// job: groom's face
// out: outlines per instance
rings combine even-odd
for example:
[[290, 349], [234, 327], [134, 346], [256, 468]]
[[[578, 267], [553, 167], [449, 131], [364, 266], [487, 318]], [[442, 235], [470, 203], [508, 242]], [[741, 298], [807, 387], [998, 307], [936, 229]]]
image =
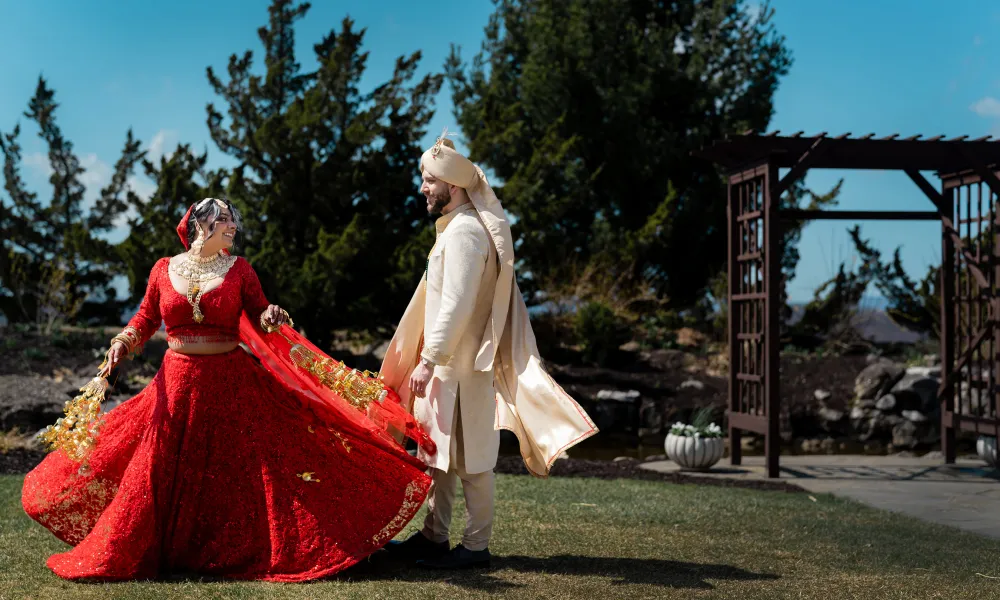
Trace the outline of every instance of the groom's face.
[[425, 171], [422, 175], [421, 193], [425, 196], [427, 204], [427, 210], [430, 215], [439, 215], [442, 211], [451, 201], [450, 186], [445, 182], [437, 179], [430, 175]]

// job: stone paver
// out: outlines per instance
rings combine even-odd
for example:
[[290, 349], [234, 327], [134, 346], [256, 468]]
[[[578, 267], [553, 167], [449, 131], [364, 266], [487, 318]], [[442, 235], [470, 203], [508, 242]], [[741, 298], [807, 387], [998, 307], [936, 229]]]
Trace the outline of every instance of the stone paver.
[[[855, 500], [877, 508], [899, 512], [929, 521], [1000, 539], [1000, 474], [977, 459], [960, 459], [953, 465], [945, 465], [940, 457], [864, 456], [833, 455], [829, 456], [781, 456], [781, 478], [814, 493], [827, 493]], [[743, 465], [732, 467], [725, 458], [711, 470], [700, 475], [712, 477], [766, 479], [763, 457], [744, 457]], [[672, 461], [655, 461], [641, 466], [652, 470], [666, 472], [680, 470]]]

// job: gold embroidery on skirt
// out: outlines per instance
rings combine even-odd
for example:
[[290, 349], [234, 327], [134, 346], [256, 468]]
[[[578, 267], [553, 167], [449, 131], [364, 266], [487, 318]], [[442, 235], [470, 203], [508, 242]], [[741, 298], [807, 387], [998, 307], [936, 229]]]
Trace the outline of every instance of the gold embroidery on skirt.
[[408, 485], [404, 493], [404, 499], [401, 508], [395, 517], [377, 534], [371, 540], [380, 546], [393, 537], [395, 531], [401, 528], [409, 521], [411, 517], [420, 507], [421, 503], [417, 498], [419, 494], [419, 487], [416, 481], [411, 481]]

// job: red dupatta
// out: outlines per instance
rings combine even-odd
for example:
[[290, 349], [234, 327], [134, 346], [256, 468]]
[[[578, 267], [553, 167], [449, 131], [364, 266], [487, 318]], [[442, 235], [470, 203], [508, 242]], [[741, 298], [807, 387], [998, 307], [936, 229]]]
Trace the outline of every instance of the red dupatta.
[[[295, 392], [318, 414], [337, 423], [349, 423], [360, 429], [373, 433], [382, 444], [398, 448], [404, 436], [413, 440], [427, 453], [434, 454], [437, 446], [403, 406], [397, 393], [381, 383], [377, 376], [352, 370], [327, 355], [286, 323], [275, 333], [266, 333], [244, 312], [240, 318], [239, 333], [240, 341], [250, 348], [259, 359], [263, 367], [285, 387]], [[309, 363], [319, 366], [324, 374], [341, 373], [341, 384], [345, 377], [369, 389], [376, 385], [381, 391], [374, 400], [353, 404], [337, 391], [344, 389], [331, 384], [331, 377], [318, 377], [315, 369], [303, 368], [303, 356], [308, 356]], [[188, 222], [194, 208], [192, 204], [177, 226], [177, 232], [185, 249], [189, 249], [188, 236]]]

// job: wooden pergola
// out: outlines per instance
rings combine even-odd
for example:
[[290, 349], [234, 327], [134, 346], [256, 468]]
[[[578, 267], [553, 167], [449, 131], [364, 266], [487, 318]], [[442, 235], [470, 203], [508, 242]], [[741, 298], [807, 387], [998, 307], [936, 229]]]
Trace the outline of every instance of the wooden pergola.
[[[728, 229], [729, 401], [728, 428], [732, 465], [741, 464], [741, 432], [753, 432], [764, 435], [768, 477], [779, 477], [780, 349], [779, 335], [782, 279], [780, 269], [781, 222], [826, 219], [857, 220], [939, 220], [941, 224], [942, 266], [940, 273], [941, 310], [940, 349], [942, 375], [938, 396], [941, 406], [941, 442], [946, 464], [955, 461], [955, 432], [961, 430], [998, 435], [1000, 428], [997, 412], [1000, 384], [1000, 293], [1000, 246], [998, 242], [1000, 141], [992, 141], [990, 136], [969, 140], [967, 136], [950, 139], [915, 136], [903, 139], [897, 134], [875, 139], [874, 133], [860, 137], [797, 134], [782, 137], [778, 131], [761, 135], [749, 133], [729, 137], [693, 154], [719, 164], [728, 174]], [[810, 169], [898, 170], [905, 172], [929, 200], [934, 210], [910, 211], [782, 210], [778, 199]], [[941, 180], [940, 188], [933, 186], [920, 172], [934, 171]], [[975, 394], [977, 402], [955, 402], [962, 394]], [[779, 176], [779, 169], [789, 169], [784, 176]]]

